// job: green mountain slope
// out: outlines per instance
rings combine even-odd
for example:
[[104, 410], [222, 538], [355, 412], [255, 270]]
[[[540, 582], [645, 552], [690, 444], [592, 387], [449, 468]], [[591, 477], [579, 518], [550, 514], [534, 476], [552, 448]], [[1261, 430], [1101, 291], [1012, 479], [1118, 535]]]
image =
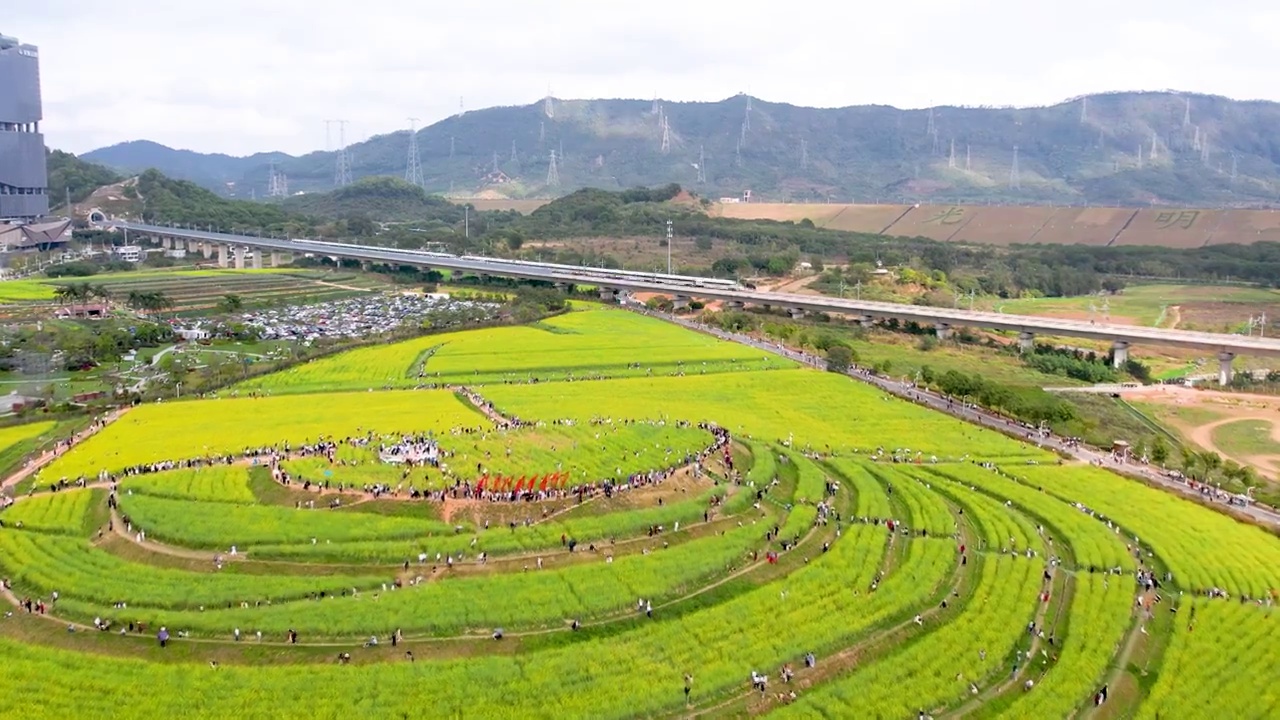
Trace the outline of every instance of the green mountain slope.
[[[857, 202], [957, 202], [1224, 205], [1265, 205], [1280, 198], [1280, 104], [1171, 93], [1116, 93], [1082, 98], [1043, 108], [942, 108], [906, 111], [884, 106], [817, 109], [759, 101], [741, 95], [713, 103], [660, 103], [638, 100], [554, 101], [527, 106], [490, 108], [448, 118], [419, 131], [418, 142], [428, 192], [549, 198], [583, 187], [617, 188], [677, 182], [708, 197], [752, 195], [755, 199]], [[135, 158], [128, 144], [88, 153], [85, 158], [131, 168], [145, 160], [169, 173], [213, 187], [235, 173], [238, 196], [265, 196], [270, 160], [288, 176], [292, 193], [332, 188], [335, 154], [319, 152], [296, 158], [271, 153], [236, 159], [171, 150], [172, 158], [148, 143]], [[404, 175], [407, 131], [368, 139], [349, 148], [355, 176]], [[556, 154], [559, 185], [547, 185], [551, 152]], [[705, 181], [699, 182], [700, 158]]]

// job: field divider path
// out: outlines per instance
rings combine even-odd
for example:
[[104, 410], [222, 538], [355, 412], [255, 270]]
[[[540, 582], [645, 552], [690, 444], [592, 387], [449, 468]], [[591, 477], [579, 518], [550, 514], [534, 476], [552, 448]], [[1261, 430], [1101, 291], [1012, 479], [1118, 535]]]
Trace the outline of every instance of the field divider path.
[[7, 489], [16, 485], [37, 472], [45, 466], [75, 448], [81, 443], [107, 427], [129, 411], [130, 407], [123, 407], [112, 411], [86, 429], [74, 434], [66, 447], [61, 449], [57, 446], [52, 450], [46, 452], [0, 482], [0, 490]]

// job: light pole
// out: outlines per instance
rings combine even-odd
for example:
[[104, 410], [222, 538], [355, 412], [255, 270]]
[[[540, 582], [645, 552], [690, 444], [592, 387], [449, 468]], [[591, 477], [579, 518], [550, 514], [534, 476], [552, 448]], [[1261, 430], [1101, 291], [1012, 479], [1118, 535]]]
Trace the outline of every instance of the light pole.
[[667, 273], [668, 275], [672, 274], [672, 254], [673, 232], [673, 222], [667, 219], [666, 224], [667, 260]]

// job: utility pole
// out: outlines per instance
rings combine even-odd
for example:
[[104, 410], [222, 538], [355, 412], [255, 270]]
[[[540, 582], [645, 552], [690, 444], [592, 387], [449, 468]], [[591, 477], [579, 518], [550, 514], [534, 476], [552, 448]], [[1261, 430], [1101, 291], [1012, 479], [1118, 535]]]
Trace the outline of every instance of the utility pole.
[[673, 233], [673, 222], [667, 219], [666, 224], [667, 261], [667, 273], [668, 275], [672, 274], [672, 255]]

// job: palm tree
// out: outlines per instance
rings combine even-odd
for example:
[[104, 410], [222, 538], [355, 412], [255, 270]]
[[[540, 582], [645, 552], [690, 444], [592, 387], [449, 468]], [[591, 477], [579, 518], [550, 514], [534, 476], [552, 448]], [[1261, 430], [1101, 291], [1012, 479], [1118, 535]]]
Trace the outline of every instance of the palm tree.
[[88, 290], [91, 295], [101, 300], [104, 304], [108, 304], [111, 300], [112, 294], [111, 290], [106, 286], [101, 284], [89, 286]]

